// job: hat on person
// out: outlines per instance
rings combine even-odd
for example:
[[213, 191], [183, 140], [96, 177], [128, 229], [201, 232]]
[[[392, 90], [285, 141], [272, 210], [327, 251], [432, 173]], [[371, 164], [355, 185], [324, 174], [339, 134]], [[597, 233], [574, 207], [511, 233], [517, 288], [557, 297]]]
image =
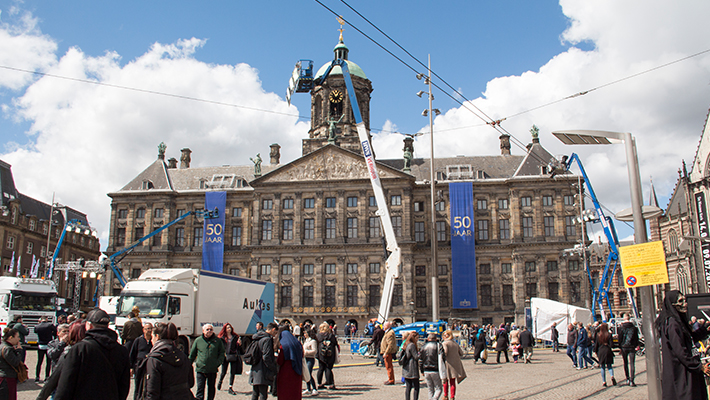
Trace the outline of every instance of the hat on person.
[[99, 308], [95, 308], [89, 312], [86, 319], [89, 322], [96, 325], [108, 325], [110, 321], [109, 315], [103, 310]]

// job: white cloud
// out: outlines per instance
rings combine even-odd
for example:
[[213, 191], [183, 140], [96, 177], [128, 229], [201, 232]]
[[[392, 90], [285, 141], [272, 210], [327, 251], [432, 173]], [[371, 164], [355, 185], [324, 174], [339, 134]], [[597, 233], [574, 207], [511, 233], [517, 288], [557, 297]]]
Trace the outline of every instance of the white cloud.
[[[107, 244], [110, 199], [105, 194], [120, 189], [157, 157], [157, 146], [162, 140], [168, 145], [167, 156], [180, 159], [180, 148], [192, 148], [192, 166], [224, 165], [245, 165], [257, 152], [268, 153], [271, 142], [282, 145], [282, 160], [290, 160], [300, 155], [300, 140], [307, 135], [308, 125], [297, 120], [298, 111], [274, 94], [263, 90], [256, 70], [248, 65], [215, 65], [197, 61], [193, 55], [206, 42], [194, 38], [170, 44], [155, 44], [145, 54], [121, 66], [119, 54], [108, 53], [100, 57], [91, 57], [72, 47], [57, 61], [36, 62], [49, 74], [93, 81], [107, 84], [241, 105], [249, 108], [224, 106], [45, 76], [32, 83], [7, 111], [30, 122], [31, 145], [24, 147], [17, 145], [0, 157], [12, 165], [18, 189], [25, 194], [41, 199], [49, 199], [55, 190], [58, 201], [87, 213], [91, 223], [100, 230], [103, 247]], [[6, 37], [19, 37], [6, 24], [0, 31]], [[30, 33], [38, 40], [44, 37], [37, 31]], [[20, 83], [0, 82], [14, 88]], [[275, 113], [260, 112], [248, 108], [269, 110]], [[287, 116], [276, 113], [287, 113], [295, 116]]]
[[[37, 70], [41, 71], [53, 64], [56, 60], [54, 53], [57, 47], [56, 43], [50, 38], [42, 34], [37, 27], [37, 20], [28, 13], [23, 13], [17, 17], [18, 23], [13, 25], [0, 21], [0, 65], [7, 66], [13, 66], [14, 68], [33, 71]], [[12, 90], [18, 90], [34, 79], [33, 75], [18, 71], [5, 70], [0, 75], [0, 88], [6, 87]], [[19, 10], [12, 8], [9, 15], [20, 14]]]
[[[529, 129], [533, 123], [541, 129], [540, 142], [554, 154], [580, 153], [600, 201], [616, 212], [630, 206], [626, 161], [623, 146], [564, 146], [549, 132], [566, 129], [589, 129], [630, 132], [636, 137], [645, 198], [648, 202], [649, 176], [653, 176], [657, 192], [668, 196], [673, 188], [683, 159], [689, 164], [694, 156], [710, 101], [709, 89], [710, 55], [705, 54], [634, 78], [592, 91], [587, 94], [505, 120], [501, 125], [525, 145], [530, 141]], [[707, 49], [706, 17], [710, 12], [710, 2], [692, 0], [670, 3], [659, 1], [605, 1], [585, 2], [561, 0], [562, 11], [572, 20], [570, 26], [561, 36], [562, 40], [571, 43], [592, 42], [594, 50], [584, 51], [574, 47], [555, 56], [537, 71], [529, 71], [517, 76], [500, 77], [489, 81], [482, 97], [471, 102], [495, 119], [507, 117], [588, 89], [592, 89]], [[449, 110], [435, 119], [435, 152], [437, 156], [452, 156], [458, 154], [486, 155], [499, 153], [499, 133], [486, 126], [469, 111], [458, 108]], [[429, 140], [425, 137], [416, 144], [424, 148]], [[513, 154], [524, 154], [520, 147], [513, 146]]]

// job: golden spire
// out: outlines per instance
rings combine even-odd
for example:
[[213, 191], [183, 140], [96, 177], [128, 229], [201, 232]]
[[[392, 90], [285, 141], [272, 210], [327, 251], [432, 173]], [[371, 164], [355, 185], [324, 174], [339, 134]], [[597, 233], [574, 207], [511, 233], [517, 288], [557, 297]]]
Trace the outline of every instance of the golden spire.
[[339, 40], [339, 42], [343, 43], [343, 26], [345, 23], [345, 22], [342, 17], [343, 16], [338, 16], [337, 19], [338, 23], [341, 25], [340, 29], [338, 29], [340, 33]]

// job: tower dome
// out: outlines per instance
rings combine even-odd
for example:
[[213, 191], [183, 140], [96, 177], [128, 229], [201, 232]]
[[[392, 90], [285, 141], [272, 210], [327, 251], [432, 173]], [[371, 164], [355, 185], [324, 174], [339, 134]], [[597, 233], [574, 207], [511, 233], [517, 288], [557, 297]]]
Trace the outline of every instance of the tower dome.
[[[321, 66], [314, 77], [314, 82], [319, 82], [311, 91], [311, 126], [308, 139], [303, 139], [303, 155], [307, 154], [330, 143], [355, 152], [361, 152], [361, 148], [354, 116], [349, 92], [340, 66], [333, 66], [325, 79], [321, 81], [326, 72], [333, 62], [329, 61]], [[351, 79], [354, 93], [358, 104], [365, 127], [369, 132], [369, 107], [372, 85], [363, 70], [355, 63], [348, 60], [349, 48], [344, 44], [341, 27], [340, 39], [334, 49], [334, 60], [344, 60], [347, 64]]]
[[[342, 59], [346, 61], [350, 74], [367, 80], [367, 77], [362, 69], [355, 63], [348, 60], [349, 49], [344, 43], [342, 33], [338, 43], [333, 50], [334, 52], [334, 59]], [[315, 79], [320, 78], [331, 64], [331, 62], [327, 62], [318, 70], [315, 76]], [[342, 70], [340, 66], [334, 66], [329, 75], [342, 75]]]

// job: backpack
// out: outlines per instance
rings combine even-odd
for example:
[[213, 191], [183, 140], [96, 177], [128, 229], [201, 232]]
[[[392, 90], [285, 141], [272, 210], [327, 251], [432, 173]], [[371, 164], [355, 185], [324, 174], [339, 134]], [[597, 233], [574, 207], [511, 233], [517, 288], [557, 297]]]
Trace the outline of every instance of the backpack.
[[256, 365], [262, 358], [262, 353], [259, 344], [259, 340], [255, 341], [252, 341], [249, 345], [244, 355], [243, 356], [243, 360], [245, 364], [250, 365]]
[[334, 349], [335, 345], [334, 344], [331, 340], [330, 338], [326, 338], [321, 342], [320, 353], [319, 351], [320, 357], [323, 360], [332, 358], [334, 355]]
[[633, 326], [627, 327], [623, 331], [623, 337], [620, 347], [624, 347], [629, 348], [638, 346], [638, 331], [636, 327], [632, 325]]

